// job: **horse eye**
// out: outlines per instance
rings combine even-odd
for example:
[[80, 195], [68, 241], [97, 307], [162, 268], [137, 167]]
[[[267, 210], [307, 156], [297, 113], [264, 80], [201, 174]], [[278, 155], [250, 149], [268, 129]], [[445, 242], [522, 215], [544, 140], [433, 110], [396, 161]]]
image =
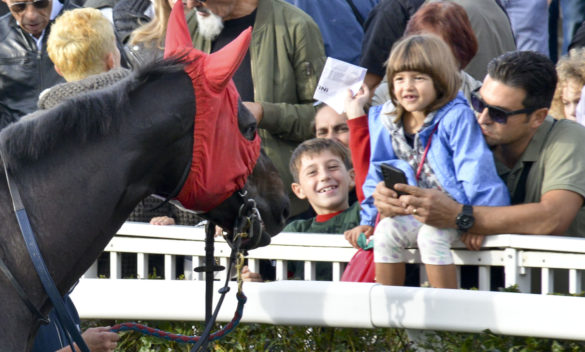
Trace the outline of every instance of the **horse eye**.
[[256, 122], [252, 123], [247, 126], [246, 127], [244, 131], [244, 136], [249, 140], [253, 140], [257, 129]]

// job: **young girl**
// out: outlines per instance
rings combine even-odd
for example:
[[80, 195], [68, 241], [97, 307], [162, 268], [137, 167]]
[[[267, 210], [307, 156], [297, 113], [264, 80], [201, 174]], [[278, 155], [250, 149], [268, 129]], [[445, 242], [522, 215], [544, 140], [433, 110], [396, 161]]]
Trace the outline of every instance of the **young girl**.
[[[448, 194], [457, 201], [466, 205], [485, 205], [500, 206], [509, 204], [509, 193], [497, 174], [492, 154], [484, 140], [479, 126], [464, 97], [458, 91], [460, 84], [460, 74], [450, 49], [440, 38], [429, 34], [407, 36], [394, 46], [387, 64], [387, 75], [391, 102], [370, 109], [368, 120], [370, 135], [371, 156], [367, 178], [363, 188], [366, 199], [362, 202], [361, 224], [374, 226], [377, 214], [372, 195], [377, 187], [383, 187], [380, 165], [385, 163], [403, 170], [410, 184], [425, 188], [435, 188]], [[403, 285], [405, 275], [404, 248], [418, 245], [432, 287], [457, 288], [456, 272], [450, 250], [450, 244], [461, 236], [461, 231], [452, 228], [440, 229], [425, 225], [417, 220], [415, 211], [407, 212], [393, 190], [384, 189], [392, 197], [384, 200], [393, 205], [396, 210], [394, 216], [381, 219], [374, 233], [374, 260], [376, 264], [376, 281], [388, 285]], [[346, 111], [349, 119], [364, 115], [364, 105], [370, 95], [365, 87], [361, 92], [346, 101]]]

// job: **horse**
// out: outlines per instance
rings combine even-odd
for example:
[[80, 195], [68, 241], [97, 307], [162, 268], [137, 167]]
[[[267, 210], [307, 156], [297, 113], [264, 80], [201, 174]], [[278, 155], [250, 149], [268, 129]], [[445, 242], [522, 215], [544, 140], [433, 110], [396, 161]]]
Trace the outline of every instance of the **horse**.
[[[0, 132], [1, 165], [6, 167], [19, 190], [43, 257], [60, 293], [65, 294], [97, 258], [137, 204], [149, 194], [172, 194], [185, 180], [185, 171], [192, 161], [193, 153], [197, 93], [187, 72], [184, 58], [174, 58], [154, 62], [107, 88], [74, 97], [49, 110], [37, 112], [9, 125]], [[251, 249], [269, 244], [270, 237], [281, 231], [288, 215], [289, 202], [276, 169], [264, 153], [260, 153], [252, 172], [244, 182], [243, 188], [228, 194], [226, 199], [201, 215], [228, 231], [234, 226], [239, 208], [247, 198], [254, 198], [264, 225], [259, 235], [242, 243], [243, 248]], [[31, 261], [17, 223], [4, 170], [0, 167], [0, 255], [34, 305], [46, 316], [52, 306]], [[28, 351], [40, 323], [19, 297], [5, 276], [0, 271], [0, 351]], [[246, 141], [257, 139], [256, 120], [240, 101], [237, 105], [237, 130]], [[223, 150], [226, 161], [238, 154], [236, 150]]]

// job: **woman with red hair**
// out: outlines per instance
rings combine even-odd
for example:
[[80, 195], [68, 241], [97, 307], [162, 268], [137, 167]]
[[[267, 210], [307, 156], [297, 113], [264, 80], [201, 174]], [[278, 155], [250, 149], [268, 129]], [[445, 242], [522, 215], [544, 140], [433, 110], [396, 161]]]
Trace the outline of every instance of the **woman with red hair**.
[[[454, 56], [458, 67], [461, 71], [462, 84], [461, 89], [469, 102], [470, 95], [473, 90], [481, 86], [481, 82], [477, 81], [463, 70], [474, 57], [478, 50], [478, 42], [473, 30], [465, 9], [460, 5], [453, 2], [442, 1], [438, 2], [427, 3], [420, 7], [416, 13], [412, 16], [407, 25], [405, 31], [404, 36], [408, 36], [414, 34], [431, 33], [437, 35], [446, 42]], [[376, 90], [372, 105], [377, 105], [382, 104], [390, 99], [387, 84], [380, 84]]]

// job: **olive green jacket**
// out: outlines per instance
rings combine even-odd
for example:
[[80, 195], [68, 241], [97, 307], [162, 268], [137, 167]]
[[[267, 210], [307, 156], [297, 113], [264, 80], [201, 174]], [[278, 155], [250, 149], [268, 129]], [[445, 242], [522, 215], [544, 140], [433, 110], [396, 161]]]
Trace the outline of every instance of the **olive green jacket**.
[[[264, 112], [259, 131], [264, 149], [277, 168], [289, 193], [292, 204], [291, 210], [292, 216], [308, 208], [308, 203], [299, 201], [289, 188], [292, 181], [288, 165], [293, 149], [301, 142], [315, 136], [312, 125], [315, 112], [312, 98], [325, 61], [324, 46], [320, 32], [315, 22], [301, 10], [281, 0], [259, 0], [250, 46], [251, 72], [254, 89], [254, 100], [262, 105]], [[211, 49], [211, 42], [198, 34], [195, 10], [186, 15], [194, 46], [203, 51], [209, 53]]]

